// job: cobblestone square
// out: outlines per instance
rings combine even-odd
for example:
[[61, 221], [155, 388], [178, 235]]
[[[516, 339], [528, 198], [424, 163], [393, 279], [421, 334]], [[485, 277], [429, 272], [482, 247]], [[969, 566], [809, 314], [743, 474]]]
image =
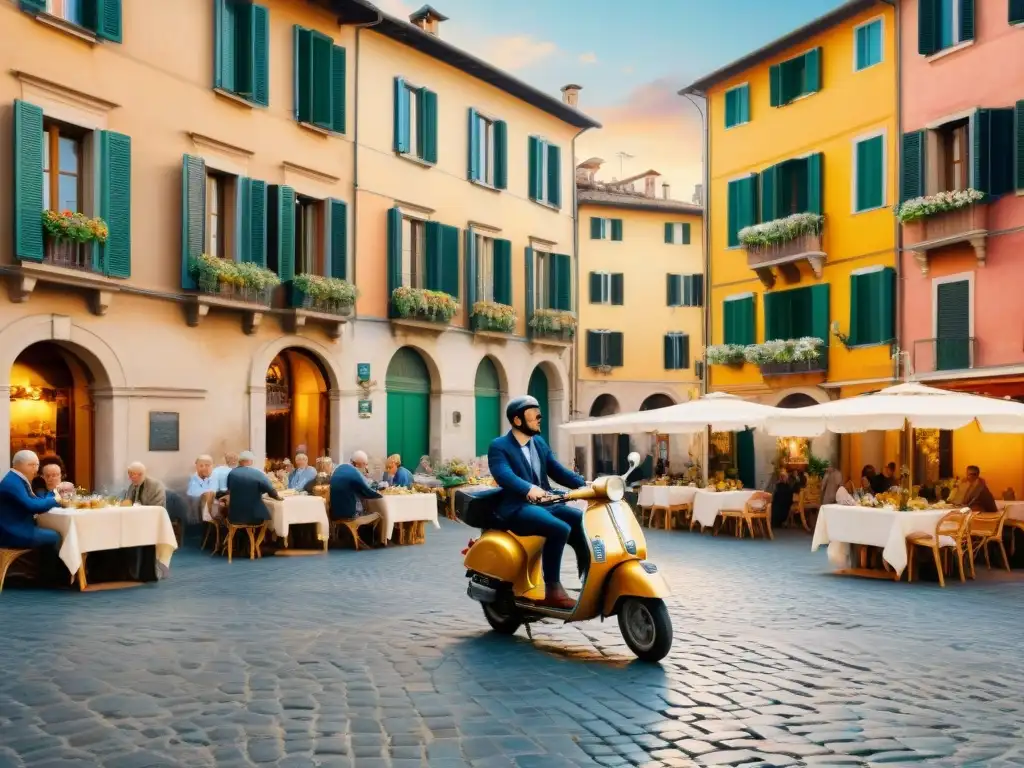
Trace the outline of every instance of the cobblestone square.
[[657, 531], [649, 534], [650, 552], [676, 591], [669, 605], [676, 630], [673, 652], [660, 667], [633, 662], [613, 621], [572, 626], [534, 625], [534, 641], [490, 635], [478, 605], [466, 598], [460, 553], [472, 530], [447, 522], [441, 531], [429, 529], [425, 546], [228, 563], [198, 552], [193, 541], [175, 556], [170, 579], [152, 587], [85, 594], [8, 587], [0, 597], [4, 652], [0, 653], [0, 766], [142, 768], [157, 766], [387, 766], [559, 768], [563, 766], [868, 766], [908, 763], [944, 766], [1024, 766], [1024, 656], [1020, 654], [1022, 582], [1015, 576], [984, 574], [977, 582], [911, 585], [831, 576], [824, 551], [810, 554], [808, 535], [785, 533], [772, 543]]

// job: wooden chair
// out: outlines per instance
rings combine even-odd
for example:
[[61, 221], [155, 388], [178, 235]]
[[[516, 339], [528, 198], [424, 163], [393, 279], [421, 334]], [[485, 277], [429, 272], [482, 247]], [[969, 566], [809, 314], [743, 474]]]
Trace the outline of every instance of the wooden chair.
[[364, 545], [361, 541], [359, 534], [359, 530], [364, 526], [371, 525], [376, 528], [379, 524], [380, 520], [380, 513], [374, 512], [350, 519], [341, 519], [331, 520], [330, 525], [331, 532], [329, 538], [337, 540], [339, 539], [340, 530], [347, 529], [351, 536], [354, 544], [354, 548], [357, 552]]
[[662, 514], [664, 530], [669, 530], [674, 527], [677, 512], [682, 514], [682, 520], [686, 523], [687, 515], [691, 513], [691, 505], [687, 503], [672, 504], [671, 499], [671, 488], [667, 486], [656, 486], [653, 491], [653, 502], [650, 509], [649, 525], [653, 527], [655, 518], [659, 512]]
[[731, 524], [733, 527], [735, 537], [741, 538], [745, 516], [745, 506], [744, 509], [721, 509], [715, 521], [712, 532], [714, 536], [717, 536], [720, 530], [724, 530]]
[[793, 502], [789, 511], [787, 519], [785, 523], [785, 527], [789, 528], [794, 526], [798, 517], [802, 528], [810, 534], [811, 530], [807, 517], [807, 489], [801, 489], [799, 493]]
[[1024, 534], [1024, 521], [1013, 519], [1006, 519], [1004, 522], [1004, 526], [1010, 529], [1010, 555], [1014, 557], [1015, 551], [1016, 535], [1018, 531]]
[[205, 549], [211, 534], [214, 536], [214, 545], [211, 556], [219, 553], [221, 549], [222, 533], [225, 528], [224, 521], [220, 518], [203, 521], [204, 535], [201, 545], [201, 549]]
[[907, 577], [909, 584], [913, 579], [915, 547], [930, 548], [937, 570], [940, 586], [945, 587], [943, 560], [943, 552], [952, 552], [956, 557], [961, 583], [965, 582], [964, 554], [968, 555], [971, 575], [974, 575], [972, 552], [968, 534], [972, 524], [972, 513], [968, 508], [947, 513], [937, 522], [934, 534], [922, 533], [914, 533], [907, 536], [908, 554]]
[[270, 520], [255, 524], [238, 524], [227, 520], [225, 524], [227, 530], [226, 539], [226, 550], [229, 564], [232, 562], [235, 536], [240, 531], [245, 531], [249, 540], [249, 560], [261, 558], [262, 554], [260, 550], [270, 526]]
[[996, 544], [1003, 557], [1005, 570], [1010, 571], [1009, 560], [1003, 541], [1003, 531], [1006, 515], [1005, 509], [995, 513], [985, 513], [977, 512], [972, 515], [969, 529], [972, 551], [972, 571], [979, 552], [983, 552], [987, 569], [991, 567], [989, 552], [989, 545]]
[[[757, 491], [746, 502], [743, 512], [743, 521], [747, 525], [751, 538], [755, 538], [755, 523], [762, 536], [772, 540], [774, 539], [771, 523], [771, 495], [764, 491]], [[739, 536], [742, 538], [742, 524]]]
[[7, 572], [11, 565], [22, 556], [32, 551], [31, 549], [16, 549], [0, 548], [0, 591], [1, 593]]

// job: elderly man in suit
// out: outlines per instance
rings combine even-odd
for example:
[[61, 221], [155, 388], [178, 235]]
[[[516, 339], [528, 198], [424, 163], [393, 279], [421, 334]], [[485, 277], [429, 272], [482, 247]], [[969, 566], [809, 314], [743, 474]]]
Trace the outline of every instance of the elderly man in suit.
[[55, 531], [38, 527], [35, 517], [60, 505], [55, 491], [44, 492], [37, 496], [31, 490], [30, 479], [35, 477], [39, 468], [39, 458], [33, 451], [21, 450], [13, 456], [12, 467], [0, 481], [0, 547], [11, 548], [35, 548], [49, 546], [60, 547], [61, 535]]
[[266, 475], [253, 467], [255, 456], [249, 451], [244, 451], [239, 456], [239, 466], [231, 470], [227, 477], [227, 487], [229, 502], [229, 518], [234, 524], [255, 525], [268, 520], [271, 516], [262, 498], [263, 494], [268, 494], [271, 498], [279, 500], [279, 495]]
[[330, 485], [330, 500], [331, 518], [336, 519], [352, 519], [356, 517], [362, 499], [378, 499], [382, 497], [369, 486], [365, 473], [368, 465], [368, 458], [365, 452], [357, 451], [352, 455], [351, 463], [339, 466], [332, 475]]
[[495, 504], [494, 514], [510, 532], [520, 536], [540, 536], [546, 539], [542, 554], [542, 567], [545, 583], [545, 595], [542, 605], [568, 611], [576, 605], [565, 591], [560, 581], [561, 563], [564, 548], [567, 542], [575, 550], [581, 577], [589, 563], [589, 549], [582, 532], [582, 511], [565, 504], [542, 507], [535, 503], [552, 494], [549, 477], [566, 488], [575, 489], [586, 485], [585, 479], [559, 463], [541, 436], [541, 413], [538, 401], [534, 397], [527, 396], [511, 399], [506, 410], [506, 416], [512, 427], [508, 433], [492, 441], [488, 453], [488, 465], [493, 477], [502, 491]]
[[146, 468], [141, 462], [132, 462], [127, 469], [130, 484], [124, 495], [124, 499], [143, 506], [156, 506], [166, 508], [166, 487], [162, 482], [154, 478], [148, 477]]

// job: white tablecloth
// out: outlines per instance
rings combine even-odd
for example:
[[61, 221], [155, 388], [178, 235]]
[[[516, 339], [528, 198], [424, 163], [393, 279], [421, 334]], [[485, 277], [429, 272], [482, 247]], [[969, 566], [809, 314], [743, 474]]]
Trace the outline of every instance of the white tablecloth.
[[725, 491], [709, 491], [705, 489], [697, 489], [693, 498], [692, 519], [703, 527], [709, 527], [714, 525], [719, 513], [723, 509], [742, 509], [755, 491], [751, 490]]
[[316, 524], [318, 539], [325, 542], [329, 536], [330, 526], [324, 499], [318, 496], [304, 495], [286, 496], [280, 501], [268, 498], [264, 499], [271, 516], [273, 530], [280, 537], [284, 538], [288, 536], [290, 526], [300, 524]]
[[812, 551], [827, 543], [829, 559], [837, 567], [850, 567], [850, 544], [881, 547], [883, 558], [898, 574], [902, 573], [907, 564], [906, 537], [913, 533], [933, 534], [939, 520], [951, 510], [935, 510], [910, 512], [834, 504], [821, 507], [813, 535]]
[[72, 574], [77, 573], [82, 564], [83, 555], [91, 552], [141, 546], [155, 546], [157, 560], [165, 566], [169, 565], [173, 553], [177, 548], [177, 542], [169, 516], [163, 507], [135, 506], [131, 507], [108, 507], [97, 509], [56, 509], [37, 517], [38, 525], [56, 531], [62, 535], [62, 544], [59, 553], [61, 559]]
[[641, 487], [638, 500], [638, 506], [648, 508], [656, 504], [663, 506], [673, 506], [683, 504], [692, 504], [698, 488], [694, 486], [662, 486], [649, 484]]
[[397, 494], [395, 495], [385, 495], [380, 499], [369, 500], [365, 502], [368, 512], [378, 512], [381, 516], [381, 538], [385, 543], [391, 539], [394, 525], [401, 522], [410, 522], [419, 521], [432, 522], [436, 528], [441, 528], [438, 521], [437, 498], [436, 494]]
[[1002, 501], [1000, 500], [995, 503], [1000, 510], [1007, 509], [1007, 520], [1013, 520], [1024, 521], [1024, 501]]

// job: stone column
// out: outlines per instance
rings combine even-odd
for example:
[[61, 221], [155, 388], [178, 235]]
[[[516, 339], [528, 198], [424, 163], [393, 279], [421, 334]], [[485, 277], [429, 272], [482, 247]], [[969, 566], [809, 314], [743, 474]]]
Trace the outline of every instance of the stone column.
[[328, 446], [329, 454], [336, 465], [342, 463], [344, 454], [342, 422], [343, 398], [340, 390], [333, 389], [328, 392], [329, 400], [329, 415]]
[[266, 457], [266, 385], [262, 386], [249, 386], [249, 443], [246, 448], [254, 453], [255, 459], [254, 466], [262, 470]]
[[[94, 454], [93, 469], [96, 488], [111, 490], [122, 488], [127, 484], [126, 470], [128, 463], [139, 457], [129, 458], [129, 443], [132, 432], [129, 409], [129, 397], [126, 391], [103, 389], [93, 391], [92, 396], [95, 407], [94, 420]], [[148, 446], [148, 423], [144, 422], [134, 428], [143, 434], [144, 445]]]

